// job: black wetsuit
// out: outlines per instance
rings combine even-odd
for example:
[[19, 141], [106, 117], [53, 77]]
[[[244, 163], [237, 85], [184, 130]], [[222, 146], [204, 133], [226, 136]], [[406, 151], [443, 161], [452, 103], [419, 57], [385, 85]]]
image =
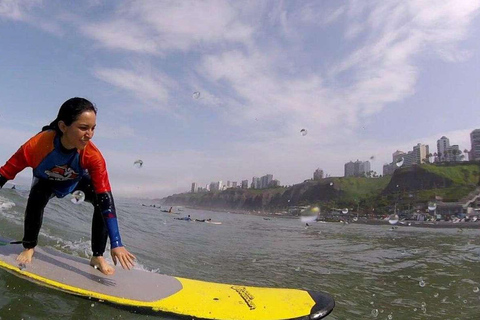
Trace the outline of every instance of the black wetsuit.
[[0, 169], [0, 188], [8, 180], [13, 179], [16, 174], [28, 166], [33, 168], [34, 180], [32, 184], [25, 214], [24, 233], [23, 244], [25, 248], [34, 248], [37, 244], [39, 232], [42, 224], [44, 209], [50, 199], [55, 196], [61, 198], [77, 190], [85, 192], [85, 200], [93, 204], [94, 210], [92, 225], [92, 250], [94, 256], [102, 256], [109, 236], [112, 249], [123, 245], [119, 232], [114, 201], [112, 196], [104, 159], [100, 152], [91, 141], [83, 150], [67, 150], [61, 145], [59, 137], [54, 131], [48, 130], [38, 134], [25, 143]]

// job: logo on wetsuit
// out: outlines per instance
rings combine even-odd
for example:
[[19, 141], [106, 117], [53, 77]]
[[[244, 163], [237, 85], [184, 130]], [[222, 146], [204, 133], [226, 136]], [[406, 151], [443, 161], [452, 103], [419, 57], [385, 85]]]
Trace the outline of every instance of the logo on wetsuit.
[[67, 165], [58, 166], [58, 165], [49, 170], [45, 170], [45, 174], [47, 175], [49, 180], [62, 181], [72, 180], [78, 178], [79, 174], [75, 172], [72, 168]]

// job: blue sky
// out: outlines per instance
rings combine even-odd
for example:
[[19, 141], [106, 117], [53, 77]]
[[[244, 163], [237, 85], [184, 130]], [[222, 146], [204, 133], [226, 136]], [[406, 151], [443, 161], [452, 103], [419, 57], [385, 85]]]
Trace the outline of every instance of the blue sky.
[[[397, 150], [409, 151], [418, 143], [428, 144], [435, 152], [437, 139], [445, 135], [462, 150], [469, 149], [469, 133], [480, 125], [480, 1], [319, 1], [82, 1], [0, 0], [0, 135], [0, 161], [5, 162], [20, 145], [53, 119], [63, 101], [75, 96], [85, 97], [95, 103], [99, 110], [94, 141], [106, 158], [114, 194], [139, 197], [161, 197], [188, 190], [192, 181], [202, 185], [219, 180], [239, 181], [270, 173], [283, 184], [294, 184], [312, 177], [313, 171], [319, 167], [332, 176], [342, 176], [345, 162], [373, 158], [372, 168], [380, 173], [383, 164], [391, 161], [391, 154]], [[24, 170], [14, 182], [28, 186], [32, 171]], [[132, 165], [138, 158], [145, 162], [140, 170]]]

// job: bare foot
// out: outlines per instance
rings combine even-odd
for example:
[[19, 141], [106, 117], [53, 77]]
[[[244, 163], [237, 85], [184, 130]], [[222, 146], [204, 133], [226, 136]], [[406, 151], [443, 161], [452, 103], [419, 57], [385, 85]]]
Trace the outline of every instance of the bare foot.
[[108, 264], [104, 257], [100, 256], [94, 256], [91, 258], [90, 265], [93, 267], [98, 270], [107, 275], [111, 275], [114, 274], [115, 270], [112, 266]]
[[23, 249], [25, 250], [21, 252], [16, 259], [18, 262], [22, 264], [31, 263], [34, 252], [34, 249], [32, 248], [30, 249]]

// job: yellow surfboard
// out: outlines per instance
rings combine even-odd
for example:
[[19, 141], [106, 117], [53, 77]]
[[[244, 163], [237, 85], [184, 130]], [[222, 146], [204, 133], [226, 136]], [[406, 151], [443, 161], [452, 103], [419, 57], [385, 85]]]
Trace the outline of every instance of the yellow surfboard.
[[14, 245], [0, 246], [0, 267], [16, 275], [37, 283], [72, 294], [108, 302], [121, 307], [132, 309], [137, 312], [170, 314], [197, 319], [241, 319], [248, 320], [321, 319], [330, 313], [335, 306], [334, 299], [326, 293], [293, 289], [269, 288], [216, 283], [176, 277], [140, 270], [126, 271], [118, 267], [114, 275], [106, 276], [89, 265], [89, 260], [69, 255], [50, 248], [36, 247], [33, 263], [21, 267], [15, 259], [22, 248]]

